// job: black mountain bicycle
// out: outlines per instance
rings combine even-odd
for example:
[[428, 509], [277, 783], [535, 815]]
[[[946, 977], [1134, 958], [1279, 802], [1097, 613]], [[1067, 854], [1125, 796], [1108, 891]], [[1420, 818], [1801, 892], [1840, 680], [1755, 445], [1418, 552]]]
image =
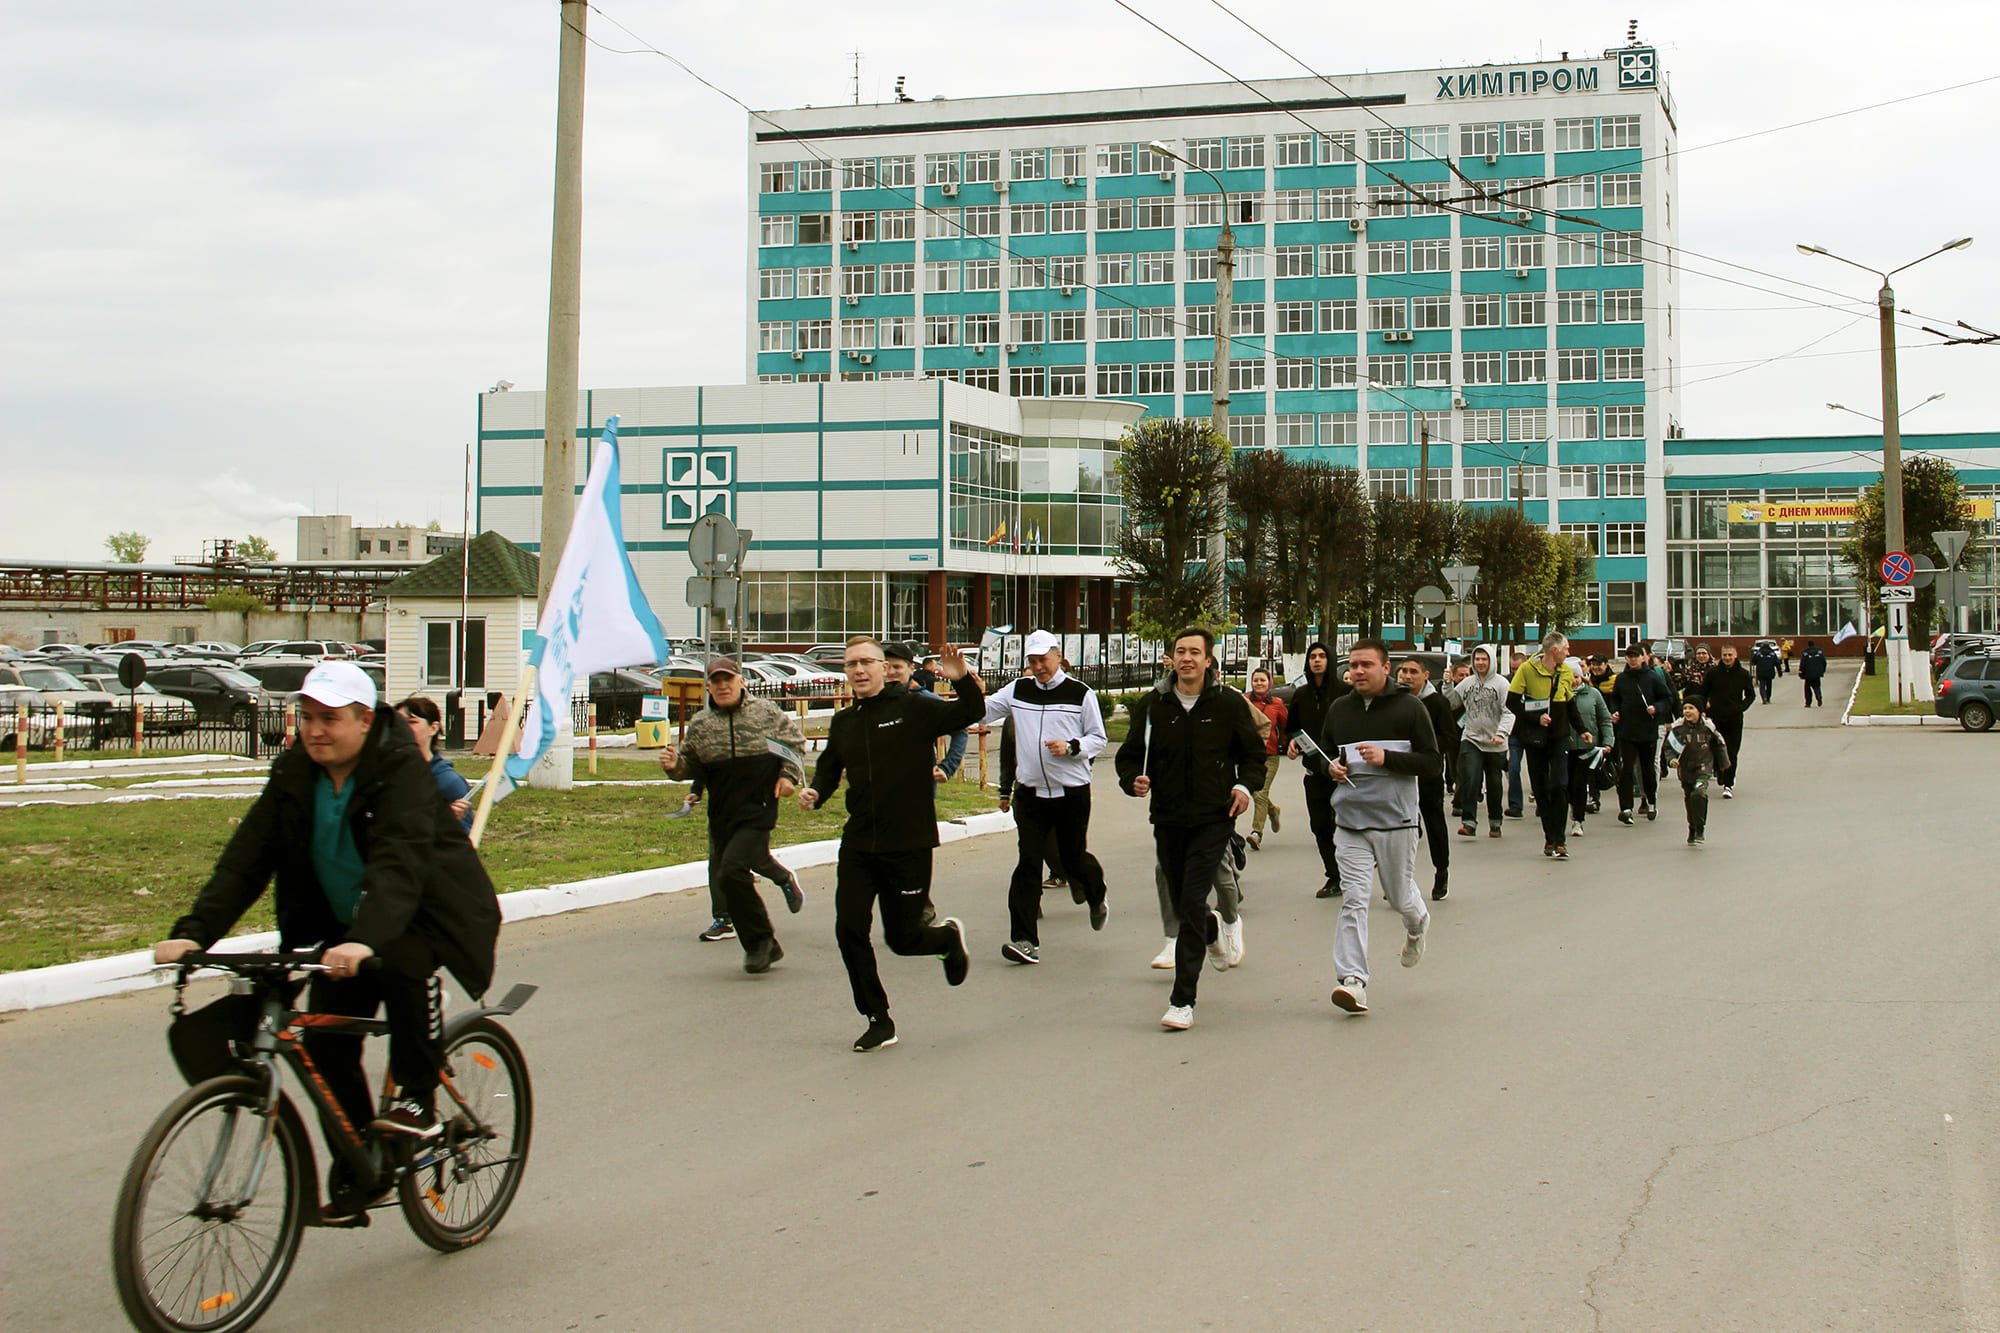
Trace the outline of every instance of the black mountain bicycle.
[[[175, 1009], [192, 971], [204, 967], [230, 971], [232, 993], [257, 997], [259, 1016], [253, 1036], [235, 1045], [242, 1072], [208, 1079], [187, 1089], [161, 1113], [138, 1146], [118, 1195], [112, 1237], [113, 1265], [121, 1303], [135, 1326], [143, 1330], [225, 1333], [250, 1328], [274, 1300], [291, 1270], [305, 1226], [368, 1224], [367, 1208], [388, 1206], [390, 1190], [417, 1238], [440, 1252], [461, 1250], [485, 1238], [510, 1207], [526, 1164], [532, 1124], [532, 1096], [527, 1065], [515, 1040], [494, 1018], [518, 1011], [538, 988], [516, 984], [499, 1003], [454, 1016], [443, 1028], [438, 1137], [392, 1143], [348, 1121], [303, 1044], [306, 1030], [368, 1036], [387, 1033], [385, 1021], [291, 1009], [298, 974], [325, 970], [316, 953], [230, 954], [195, 952], [180, 960]], [[286, 1067], [319, 1113], [335, 1162], [329, 1191], [343, 1214], [352, 1202], [354, 1218], [335, 1224], [323, 1219], [314, 1151], [303, 1120], [282, 1085]]]

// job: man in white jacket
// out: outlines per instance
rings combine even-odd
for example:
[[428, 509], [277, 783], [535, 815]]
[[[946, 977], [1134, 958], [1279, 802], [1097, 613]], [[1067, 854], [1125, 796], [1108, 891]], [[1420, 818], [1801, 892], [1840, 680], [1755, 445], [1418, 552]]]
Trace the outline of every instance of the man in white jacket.
[[1000, 951], [1008, 962], [1039, 964], [1039, 928], [1044, 841], [1052, 830], [1060, 860], [1072, 887], [1083, 890], [1093, 930], [1101, 930], [1109, 914], [1101, 866], [1087, 848], [1093, 760], [1108, 742], [1096, 692], [1063, 671], [1059, 638], [1039, 630], [1028, 636], [1024, 649], [1030, 673], [987, 697], [986, 722], [991, 725], [1013, 718], [1017, 777], [1011, 805], [1018, 836], [1018, 860], [1009, 889], [1010, 938]]
[[1508, 680], [1493, 670], [1491, 655], [1486, 647], [1474, 649], [1471, 673], [1451, 689], [1462, 717], [1458, 761], [1460, 766], [1456, 792], [1460, 836], [1477, 837], [1477, 809], [1483, 779], [1491, 838], [1502, 837], [1502, 801], [1506, 759], [1514, 718], [1506, 706]]

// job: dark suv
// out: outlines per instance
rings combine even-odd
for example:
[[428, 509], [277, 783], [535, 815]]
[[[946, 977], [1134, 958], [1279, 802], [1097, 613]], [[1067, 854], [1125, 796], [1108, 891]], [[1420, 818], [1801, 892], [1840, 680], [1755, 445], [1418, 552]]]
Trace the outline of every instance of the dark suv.
[[162, 693], [185, 699], [194, 704], [199, 718], [208, 722], [222, 721], [246, 727], [255, 716], [263, 699], [264, 689], [256, 679], [233, 667], [217, 663], [182, 664], [167, 662], [154, 665], [148, 670], [147, 681]]
[[1991, 729], [2000, 710], [2000, 656], [1991, 651], [1973, 650], [1959, 656], [1951, 662], [1938, 682], [1934, 707], [1938, 716], [1957, 719], [1965, 730], [1979, 732]]

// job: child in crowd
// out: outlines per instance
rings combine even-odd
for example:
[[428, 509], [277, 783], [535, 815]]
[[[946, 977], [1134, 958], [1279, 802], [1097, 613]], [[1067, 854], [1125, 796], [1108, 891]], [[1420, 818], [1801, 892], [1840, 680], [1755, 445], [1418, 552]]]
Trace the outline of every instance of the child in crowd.
[[1700, 695], [1688, 694], [1682, 700], [1682, 720], [1668, 728], [1661, 750], [1662, 770], [1676, 769], [1683, 789], [1689, 831], [1688, 846], [1699, 846], [1704, 844], [1710, 782], [1728, 765], [1727, 746], [1721, 734], [1704, 714], [1705, 702]]

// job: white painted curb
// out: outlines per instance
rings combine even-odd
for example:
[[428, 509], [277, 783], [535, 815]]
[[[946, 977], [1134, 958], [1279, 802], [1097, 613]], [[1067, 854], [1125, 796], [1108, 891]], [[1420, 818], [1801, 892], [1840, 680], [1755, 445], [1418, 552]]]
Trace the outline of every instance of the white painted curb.
[[[0, 1012], [36, 1009], [146, 989], [171, 983], [175, 969], [153, 965], [150, 950], [0, 975]], [[499, 896], [504, 921], [512, 922], [706, 886], [707, 863], [703, 861], [653, 868], [544, 888], [511, 892]], [[937, 825], [941, 844], [1013, 829], [1011, 814], [995, 812]], [[824, 840], [773, 849], [785, 865], [794, 869], [831, 864], [838, 859], [839, 840]], [[275, 931], [229, 938], [215, 946], [219, 951], [252, 952], [274, 949], [279, 939]]]

